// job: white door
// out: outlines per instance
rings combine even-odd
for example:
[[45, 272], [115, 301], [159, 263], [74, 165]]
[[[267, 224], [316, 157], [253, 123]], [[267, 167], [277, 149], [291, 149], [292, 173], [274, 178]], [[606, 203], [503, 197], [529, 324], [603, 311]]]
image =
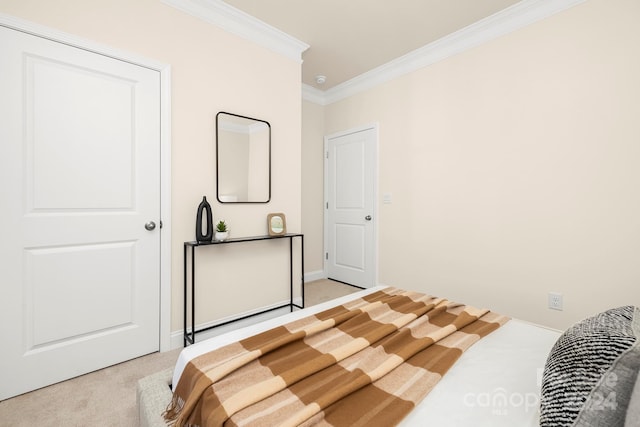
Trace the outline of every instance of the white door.
[[328, 278], [365, 288], [375, 285], [376, 270], [375, 213], [377, 130], [373, 126], [363, 129], [331, 136], [325, 138], [326, 151], [325, 162], [326, 213], [325, 242], [325, 266]]
[[0, 400], [15, 395], [145, 354], [159, 350], [160, 228], [146, 230], [160, 221], [160, 81], [158, 72], [98, 54], [0, 26], [0, 183], [2, 202], [0, 213], [0, 361]]

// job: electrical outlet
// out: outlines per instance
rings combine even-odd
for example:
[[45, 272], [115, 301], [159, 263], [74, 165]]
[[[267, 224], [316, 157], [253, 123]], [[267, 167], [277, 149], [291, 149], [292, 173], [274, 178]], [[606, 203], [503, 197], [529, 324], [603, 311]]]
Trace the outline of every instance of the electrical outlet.
[[559, 293], [554, 292], [550, 292], [548, 295], [548, 308], [561, 311], [563, 310], [563, 295]]

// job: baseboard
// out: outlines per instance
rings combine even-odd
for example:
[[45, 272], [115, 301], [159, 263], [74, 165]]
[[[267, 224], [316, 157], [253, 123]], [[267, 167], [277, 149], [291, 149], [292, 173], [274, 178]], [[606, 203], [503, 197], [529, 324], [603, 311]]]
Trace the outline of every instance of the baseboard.
[[[235, 322], [223, 325], [201, 333], [197, 334], [197, 341], [201, 341], [207, 338], [267, 320], [289, 312], [289, 308], [283, 308], [254, 316], [255, 315], [253, 314], [289, 303], [287, 300], [279, 303], [274, 304], [220, 319], [218, 320], [197, 325], [197, 329], [206, 328], [226, 323], [226, 322], [233, 321]], [[170, 344], [172, 349], [183, 347], [183, 329], [171, 332]], [[315, 280], [326, 279], [327, 277], [323, 269], [317, 271], [309, 272], [304, 274], [304, 282], [307, 283]], [[293, 302], [299, 306], [302, 302], [301, 297], [295, 297]], [[253, 316], [242, 320], [244, 316]], [[242, 319], [235, 321], [235, 319]]]
[[[279, 308], [265, 313], [257, 314], [263, 311], [272, 309], [289, 303], [289, 300], [277, 303], [223, 318], [197, 325], [196, 329], [206, 328], [221, 325], [221, 326], [196, 334], [196, 342], [234, 330], [261, 322], [291, 312], [288, 307]], [[183, 329], [171, 333], [171, 349], [183, 347], [184, 343], [183, 336]], [[302, 297], [293, 297], [294, 304], [302, 305]], [[253, 317], [243, 318], [247, 316]]]
[[304, 274], [304, 282], [307, 283], [315, 280], [326, 279], [327, 275], [325, 274], [324, 270], [317, 270], [319, 271], [309, 272]]

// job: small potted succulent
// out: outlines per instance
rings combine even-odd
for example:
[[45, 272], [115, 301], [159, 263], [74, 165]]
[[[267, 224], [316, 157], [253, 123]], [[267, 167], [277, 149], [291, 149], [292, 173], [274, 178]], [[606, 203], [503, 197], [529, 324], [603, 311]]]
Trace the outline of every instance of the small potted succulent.
[[220, 220], [216, 225], [215, 230], [215, 240], [219, 241], [223, 241], [227, 239], [228, 237], [228, 229], [226, 224], [224, 220]]

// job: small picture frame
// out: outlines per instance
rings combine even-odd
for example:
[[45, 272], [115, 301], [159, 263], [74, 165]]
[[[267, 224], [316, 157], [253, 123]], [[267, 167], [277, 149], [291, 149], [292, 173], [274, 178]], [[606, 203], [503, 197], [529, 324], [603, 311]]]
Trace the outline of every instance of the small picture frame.
[[286, 216], [282, 213], [272, 213], [268, 215], [267, 220], [268, 232], [270, 236], [280, 236], [286, 234]]

